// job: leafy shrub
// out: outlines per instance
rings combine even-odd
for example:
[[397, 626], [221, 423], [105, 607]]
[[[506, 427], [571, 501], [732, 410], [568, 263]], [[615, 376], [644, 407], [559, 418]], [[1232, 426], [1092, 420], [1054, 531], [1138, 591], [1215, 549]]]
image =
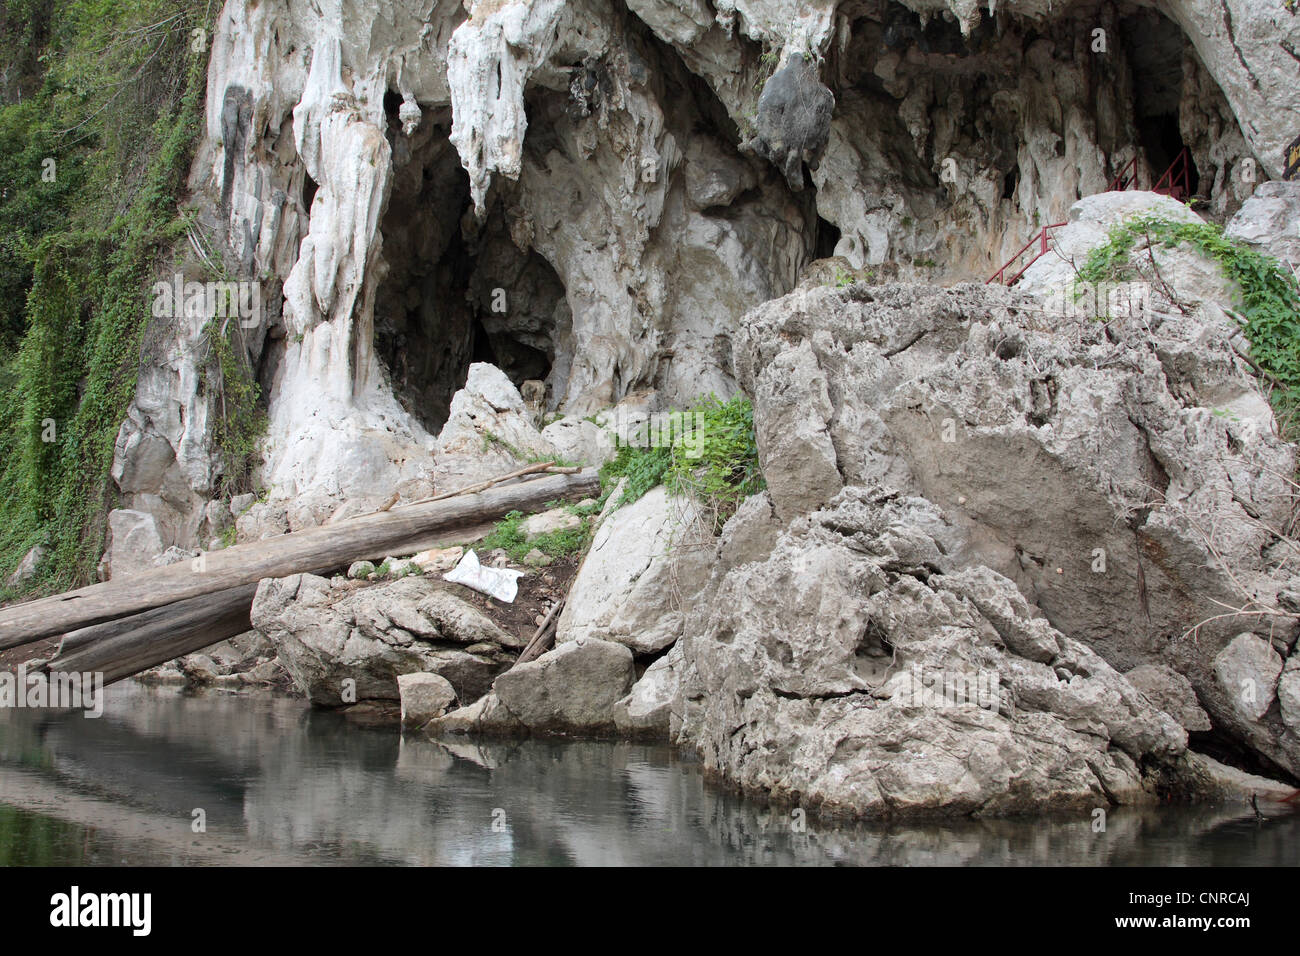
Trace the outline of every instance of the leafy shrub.
[[1294, 432], [1297, 422], [1295, 411], [1300, 404], [1300, 291], [1294, 277], [1276, 260], [1224, 235], [1222, 227], [1211, 223], [1169, 221], [1150, 216], [1138, 216], [1112, 227], [1106, 242], [1092, 251], [1079, 274], [1085, 282], [1117, 281], [1131, 278], [1135, 271], [1128, 256], [1140, 241], [1152, 248], [1187, 245], [1216, 262], [1227, 279], [1234, 284], [1244, 334], [1250, 345], [1250, 357], [1272, 382], [1270, 397], [1286, 432]]
[[725, 402], [713, 395], [696, 403], [681, 416], [692, 432], [688, 435], [674, 429], [671, 442], [653, 448], [621, 444], [614, 459], [601, 468], [600, 476], [606, 495], [621, 476], [629, 480], [616, 506], [633, 502], [659, 483], [665, 484], [670, 494], [692, 496], [702, 503], [715, 534], [735, 511], [741, 501], [766, 487], [759, 466], [753, 419], [752, 403], [741, 394]]

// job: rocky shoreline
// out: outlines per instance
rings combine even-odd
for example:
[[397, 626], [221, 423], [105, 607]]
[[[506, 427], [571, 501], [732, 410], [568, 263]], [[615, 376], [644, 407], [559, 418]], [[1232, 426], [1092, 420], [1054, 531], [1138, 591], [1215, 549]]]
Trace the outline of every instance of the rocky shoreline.
[[[1138, 316], [1058, 318], [1045, 325], [1032, 292], [968, 285], [951, 288], [856, 283], [843, 288], [810, 285], [751, 311], [736, 342], [736, 375], [753, 402], [758, 454], [768, 488], [744, 501], [715, 536], [694, 505], [659, 487], [608, 514], [573, 580], [519, 563], [521, 595], [550, 596], [510, 629], [492, 619], [505, 606], [430, 573], [372, 582], [302, 575], [261, 583], [251, 617], [298, 689], [321, 707], [398, 702], [408, 730], [438, 737], [540, 735], [633, 738], [670, 742], [699, 756], [709, 777], [756, 796], [831, 816], [884, 818], [1021, 813], [1194, 800], [1290, 797], [1300, 765], [1300, 619], [1290, 537], [1295, 447], [1279, 441], [1252, 371], [1231, 346], [1237, 332], [1209, 290], [1188, 315], [1156, 300]], [[511, 666], [545, 608], [567, 592], [554, 649], [528, 664]], [[1275, 781], [1247, 774], [1197, 751], [1198, 738], [1274, 768]], [[546, 440], [519, 412], [511, 433]]]

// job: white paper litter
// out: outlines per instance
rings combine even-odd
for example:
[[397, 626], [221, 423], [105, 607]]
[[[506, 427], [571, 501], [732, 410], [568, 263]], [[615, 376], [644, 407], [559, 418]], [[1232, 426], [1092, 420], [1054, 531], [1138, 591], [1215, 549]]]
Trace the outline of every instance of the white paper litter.
[[455, 568], [443, 575], [444, 580], [464, 585], [495, 598], [505, 603], [512, 603], [517, 594], [517, 580], [526, 572], [510, 569], [502, 569], [481, 565], [474, 551], [469, 549]]

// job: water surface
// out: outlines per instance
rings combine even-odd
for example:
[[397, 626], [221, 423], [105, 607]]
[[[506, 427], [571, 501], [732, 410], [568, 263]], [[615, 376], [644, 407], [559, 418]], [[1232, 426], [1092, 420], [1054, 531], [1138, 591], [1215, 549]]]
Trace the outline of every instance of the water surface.
[[[0, 710], [0, 865], [225, 864], [581, 864], [585, 865], [880, 864], [1300, 865], [1300, 814], [1278, 817], [1259, 825], [1245, 805], [1109, 812], [1105, 833], [1094, 832], [1091, 817], [1018, 818], [917, 826], [833, 826], [810, 817], [801, 833], [787, 809], [770, 809], [705, 782], [698, 766], [664, 746], [600, 742], [439, 743], [393, 731], [359, 727], [337, 714], [314, 710], [298, 699], [208, 692], [193, 694], [126, 683], [110, 688], [104, 717], [86, 720], [79, 712]], [[194, 833], [195, 810], [203, 811], [207, 831]]]

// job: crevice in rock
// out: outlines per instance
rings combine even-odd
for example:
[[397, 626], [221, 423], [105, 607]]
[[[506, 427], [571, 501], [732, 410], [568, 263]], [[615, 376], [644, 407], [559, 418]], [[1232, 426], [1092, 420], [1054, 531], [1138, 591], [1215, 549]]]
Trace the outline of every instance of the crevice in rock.
[[1205, 732], [1188, 732], [1188, 749], [1212, 758], [1221, 763], [1252, 774], [1286, 782], [1300, 787], [1300, 778], [1259, 752], [1242, 743], [1226, 730], [1217, 727]]

